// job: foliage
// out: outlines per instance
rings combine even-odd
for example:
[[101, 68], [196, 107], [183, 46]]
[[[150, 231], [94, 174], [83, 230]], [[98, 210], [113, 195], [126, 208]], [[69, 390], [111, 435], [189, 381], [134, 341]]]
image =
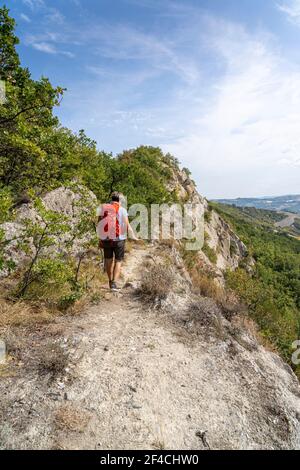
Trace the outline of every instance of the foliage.
[[181, 169], [183, 170], [181, 171], [185, 172], [188, 177], [192, 176], [191, 175], [191, 171], [187, 168], [185, 167]]
[[235, 290], [247, 305], [251, 314], [260, 327], [264, 336], [275, 344], [284, 356], [286, 360], [290, 360], [292, 352], [292, 344], [300, 335], [300, 242], [286, 234], [278, 232], [270, 224], [262, 223], [262, 217], [265, 218], [265, 214], [259, 215], [257, 223], [252, 215], [251, 223], [245, 215], [245, 211], [238, 208], [222, 205], [216, 205], [215, 207], [223, 218], [227, 220], [235, 231], [247, 245], [251, 254], [256, 262], [255, 269], [251, 277], [244, 268], [240, 268], [235, 272], [227, 272], [227, 285]]
[[166, 183], [171, 174], [169, 167], [165, 165], [168, 157], [163, 155], [162, 151], [158, 148], [141, 146], [136, 149], [125, 151], [116, 158], [106, 163], [106, 177], [107, 181], [106, 185], [107, 195], [113, 190], [120, 191], [126, 195], [128, 199], [128, 204], [132, 204], [139, 203], [147, 205], [154, 203], [158, 204], [172, 201], [172, 196], [166, 188]]
[[[10, 192], [7, 188], [0, 188], [0, 224], [1, 224], [9, 220], [10, 214], [10, 210], [12, 206], [12, 200]], [[5, 237], [4, 229], [0, 227], [0, 270], [13, 268], [13, 265], [11, 261], [5, 257], [4, 252], [5, 247], [7, 244]]]
[[57, 284], [64, 283], [67, 279], [69, 272], [69, 266], [65, 263], [61, 255], [56, 251], [57, 239], [70, 230], [67, 217], [57, 212], [46, 209], [40, 199], [36, 198], [34, 206], [37, 212], [38, 216], [37, 220], [28, 219], [24, 221], [25, 227], [24, 234], [19, 243], [19, 249], [26, 251], [30, 258], [29, 264], [20, 281], [16, 294], [17, 297], [24, 297], [31, 286], [36, 283], [45, 284], [45, 282], [52, 282]]
[[10, 210], [12, 206], [12, 198], [10, 192], [7, 188], [0, 188], [0, 225], [8, 220], [9, 220], [10, 214]]
[[211, 263], [216, 264], [217, 260], [217, 255], [214, 249], [209, 246], [207, 242], [204, 242], [204, 244], [202, 250], [204, 253], [208, 258], [211, 262]]
[[[56, 211], [46, 209], [40, 198], [34, 197], [34, 208], [36, 212], [36, 218], [24, 220], [25, 231], [19, 241], [19, 248], [27, 253], [29, 260], [16, 292], [17, 297], [45, 296], [49, 290], [55, 291], [76, 300], [81, 296], [84, 289], [80, 282], [79, 277], [81, 265], [90, 248], [96, 244], [96, 236], [92, 236], [94, 232], [93, 217], [95, 210], [95, 205], [89, 196], [87, 188], [77, 186], [74, 182], [70, 188], [78, 196], [74, 201], [73, 209], [77, 214], [75, 223], [67, 216]], [[72, 255], [75, 242], [78, 254], [76, 258]]]
[[210, 223], [212, 219], [212, 211], [210, 210], [206, 210], [204, 213], [204, 219], [206, 223]]
[[15, 71], [18, 70], [20, 64], [18, 56], [16, 52], [15, 47], [19, 42], [18, 38], [14, 34], [15, 25], [15, 20], [9, 16], [9, 11], [6, 7], [0, 8], [0, 50], [1, 52], [0, 57], [0, 61], [1, 79], [12, 79]]

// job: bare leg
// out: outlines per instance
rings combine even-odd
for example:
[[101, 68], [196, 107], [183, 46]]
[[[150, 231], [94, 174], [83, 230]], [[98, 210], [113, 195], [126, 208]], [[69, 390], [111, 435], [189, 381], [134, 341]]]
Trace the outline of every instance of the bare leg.
[[119, 279], [121, 272], [121, 268], [122, 262], [120, 261], [115, 261], [115, 263], [113, 273], [113, 280], [116, 281]]
[[105, 262], [106, 271], [109, 279], [109, 281], [111, 281], [113, 280], [114, 272], [114, 260], [112, 259], [106, 259]]

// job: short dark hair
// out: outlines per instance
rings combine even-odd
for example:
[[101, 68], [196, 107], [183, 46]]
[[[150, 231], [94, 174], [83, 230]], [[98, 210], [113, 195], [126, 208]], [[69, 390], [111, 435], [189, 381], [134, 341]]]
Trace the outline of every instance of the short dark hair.
[[111, 200], [115, 202], [119, 202], [120, 198], [120, 196], [119, 192], [116, 192], [116, 191], [112, 193], [111, 196]]

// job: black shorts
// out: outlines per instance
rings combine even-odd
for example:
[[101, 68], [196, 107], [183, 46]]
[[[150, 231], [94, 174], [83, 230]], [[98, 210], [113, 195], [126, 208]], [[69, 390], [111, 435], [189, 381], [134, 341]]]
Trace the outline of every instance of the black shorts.
[[112, 259], [114, 255], [116, 261], [121, 261], [124, 259], [125, 253], [125, 240], [119, 240], [115, 241], [105, 240], [104, 242], [103, 240], [104, 254], [104, 258], [107, 259]]

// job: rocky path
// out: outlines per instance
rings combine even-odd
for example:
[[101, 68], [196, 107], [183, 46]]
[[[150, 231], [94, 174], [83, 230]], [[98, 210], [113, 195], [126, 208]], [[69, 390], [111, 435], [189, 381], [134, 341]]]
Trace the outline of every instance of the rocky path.
[[[297, 381], [291, 372], [278, 357], [259, 346], [253, 348], [247, 341], [239, 342], [229, 337], [208, 334], [194, 335], [172, 320], [173, 309], [180, 316], [182, 304], [178, 310], [175, 302], [170, 313], [154, 311], [142, 304], [135, 294], [135, 281], [139, 280], [143, 263], [155, 248], [133, 249], [125, 265], [124, 288], [120, 296], [108, 296], [79, 317], [58, 319], [56, 323], [42, 328], [28, 339], [34, 346], [28, 357], [29, 371], [1, 379], [0, 388], [2, 420], [0, 436], [1, 448], [116, 449], [263, 449], [300, 448], [300, 393]], [[51, 380], [34, 368], [35, 349], [41, 348], [50, 335], [70, 353], [66, 373]]]

